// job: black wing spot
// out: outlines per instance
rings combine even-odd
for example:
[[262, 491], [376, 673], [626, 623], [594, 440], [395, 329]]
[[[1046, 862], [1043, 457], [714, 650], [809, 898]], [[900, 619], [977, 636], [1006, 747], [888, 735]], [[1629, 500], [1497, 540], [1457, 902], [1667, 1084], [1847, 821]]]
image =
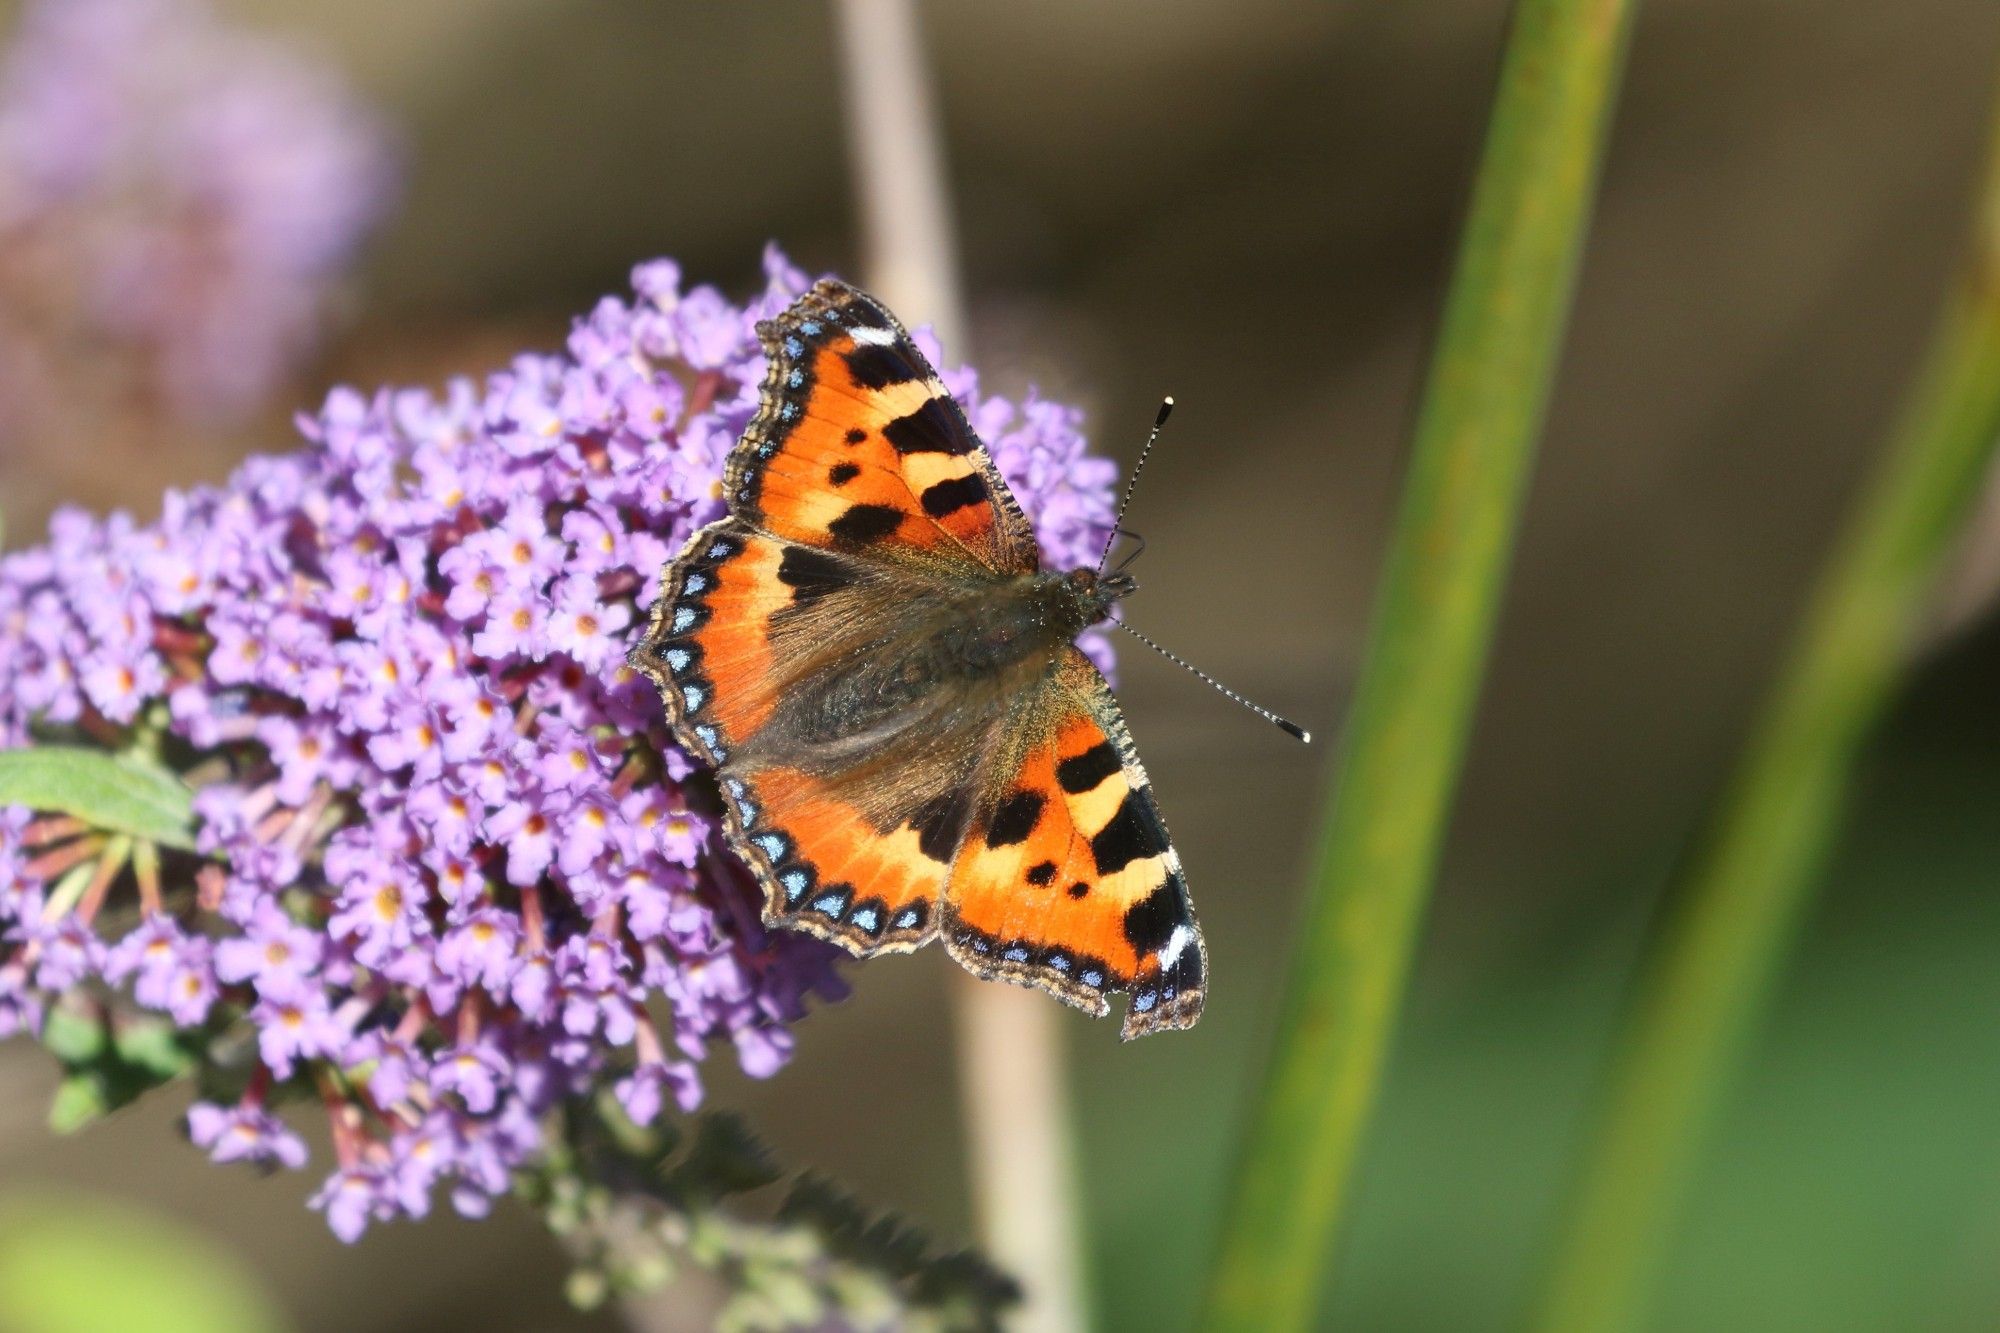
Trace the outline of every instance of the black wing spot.
[[876, 541], [896, 531], [903, 521], [904, 512], [892, 506], [877, 504], [857, 504], [850, 507], [838, 518], [828, 525], [828, 532], [837, 539], [857, 544], [864, 544]]
[[959, 845], [970, 811], [971, 793], [968, 789], [960, 788], [939, 794], [926, 802], [910, 817], [909, 824], [919, 832], [919, 851], [931, 860], [942, 864], [947, 863]]
[[1038, 887], [1047, 886], [1054, 878], [1057, 870], [1055, 863], [1048, 861], [1043, 861], [1029, 869], [1025, 875], [1026, 881]]
[[845, 435], [846, 442], [851, 445], [857, 445], [863, 443], [867, 438], [867, 432], [860, 428], [850, 428]]
[[886, 311], [858, 293], [854, 293], [854, 299], [849, 300], [841, 309], [841, 313], [851, 324], [864, 327], [890, 328]]
[[920, 498], [925, 513], [933, 518], [942, 518], [960, 509], [986, 501], [988, 494], [986, 483], [976, 471], [962, 477], [938, 482], [925, 489]]
[[990, 848], [1021, 843], [1034, 831], [1046, 800], [1041, 793], [1027, 790], [1017, 790], [1008, 796], [995, 811], [986, 834], [986, 843]]
[[1155, 955], [1167, 945], [1175, 929], [1189, 922], [1189, 914], [1180, 877], [1175, 875], [1127, 910], [1122, 924], [1125, 937], [1141, 960]]
[[1056, 767], [1057, 779], [1064, 792], [1079, 794], [1093, 790], [1106, 778], [1121, 770], [1122, 764], [1116, 749], [1111, 741], [1105, 740], [1085, 752], [1064, 760]]
[[1133, 861], [1159, 855], [1169, 850], [1165, 832], [1144, 789], [1128, 790], [1116, 813], [1090, 841], [1099, 876], [1115, 874]]
[[900, 453], [905, 455], [926, 452], [960, 455], [969, 453], [971, 445], [969, 435], [956, 411], [945, 398], [934, 396], [917, 409], [890, 422], [882, 428], [883, 437]]
[[1075, 881], [1068, 887], [1067, 894], [1074, 899], [1080, 899], [1088, 895], [1090, 886], [1085, 881]]
[[849, 586], [854, 582], [851, 573], [842, 563], [810, 548], [792, 546], [785, 548], [777, 573], [779, 580], [793, 589], [792, 599], [795, 604], [807, 602]]
[[834, 465], [828, 472], [828, 482], [835, 487], [843, 486], [858, 476], [861, 470], [859, 466], [849, 461]]
[[924, 378], [922, 371], [897, 349], [890, 346], [869, 344], [856, 347], [844, 355], [848, 370], [856, 384], [866, 389], [879, 389]]

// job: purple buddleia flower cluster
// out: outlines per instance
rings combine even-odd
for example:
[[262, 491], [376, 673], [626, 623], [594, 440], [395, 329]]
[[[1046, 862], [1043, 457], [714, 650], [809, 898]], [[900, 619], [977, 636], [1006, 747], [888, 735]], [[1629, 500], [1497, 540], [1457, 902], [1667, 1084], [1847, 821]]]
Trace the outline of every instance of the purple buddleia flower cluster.
[[386, 210], [394, 178], [385, 130], [325, 68], [277, 42], [225, 26], [198, 0], [30, 0], [21, 10], [0, 74], [0, 434], [38, 411], [56, 411], [79, 390], [73, 360], [88, 360], [92, 388], [128, 378], [131, 390], [191, 416], [223, 417], [257, 405], [297, 363], [319, 326], [330, 285]]
[[[563, 355], [525, 355], [481, 384], [459, 379], [440, 392], [339, 390], [301, 424], [303, 450], [249, 461], [222, 487], [167, 494], [157, 523], [59, 513], [45, 545], [0, 558], [0, 748], [54, 738], [157, 755], [194, 786], [196, 849], [115, 871], [127, 844], [50, 811], [0, 810], [0, 1033], [36, 1030], [57, 1007], [108, 989], [210, 1042], [206, 1061], [237, 1074], [240, 1095], [196, 1104], [188, 1129], [215, 1158], [297, 1167], [305, 1148], [279, 1111], [302, 1094], [327, 1108], [337, 1161], [314, 1203], [345, 1239], [380, 1219], [423, 1215], [440, 1187], [462, 1213], [479, 1214], [542, 1149], [556, 1108], [607, 1090], [639, 1124], [701, 1101], [696, 1062], [719, 1041], [755, 1076], [779, 1069], [808, 998], [841, 993], [827, 945], [759, 925], [757, 890], [720, 838], [713, 787], [671, 740], [653, 688], [624, 664], [666, 563], [696, 527], [720, 516], [722, 464], [756, 408], [765, 362], [753, 329], [804, 290], [806, 277], [771, 250], [762, 294], [740, 308], [708, 286], [686, 290], [669, 260], [636, 268], [633, 300], [605, 299], [575, 326]], [[1074, 409], [981, 396], [969, 373], [949, 375], [1057, 566], [1090, 563], [1109, 528], [1112, 466], [1087, 456]]]

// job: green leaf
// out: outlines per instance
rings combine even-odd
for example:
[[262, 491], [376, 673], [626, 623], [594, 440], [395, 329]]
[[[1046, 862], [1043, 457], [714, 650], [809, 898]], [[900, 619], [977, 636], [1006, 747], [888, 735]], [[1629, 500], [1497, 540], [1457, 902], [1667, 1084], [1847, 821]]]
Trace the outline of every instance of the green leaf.
[[0, 752], [0, 805], [15, 805], [71, 815], [96, 827], [183, 849], [192, 849], [192, 793], [178, 777], [154, 763], [131, 756], [113, 756], [76, 746], [38, 746]]
[[709, 1114], [698, 1121], [694, 1140], [681, 1164], [668, 1177], [669, 1186], [691, 1200], [716, 1201], [770, 1185], [783, 1177], [763, 1144], [752, 1134], [740, 1118], [730, 1113]]
[[256, 1275], [213, 1241], [181, 1223], [111, 1200], [79, 1199], [72, 1193], [12, 1193], [0, 1200], [0, 1327], [11, 1333], [123, 1333], [144, 1328], [149, 1333], [279, 1333], [291, 1326]]
[[184, 1043], [172, 1025], [162, 1020], [126, 1020], [119, 1026], [112, 1041], [119, 1061], [136, 1073], [154, 1082], [170, 1081], [190, 1071], [195, 1063], [195, 1055]]
[[737, 1117], [710, 1113], [695, 1122], [692, 1132], [653, 1136], [682, 1142], [679, 1161], [657, 1145], [635, 1154], [630, 1137], [602, 1102], [584, 1114], [579, 1103], [566, 1118], [569, 1138], [536, 1169], [517, 1176], [517, 1190], [561, 1236], [575, 1268], [567, 1291], [573, 1303], [589, 1307], [621, 1295], [650, 1291], [673, 1277], [678, 1258], [710, 1271], [731, 1289], [731, 1300], [715, 1327], [747, 1330], [818, 1326], [839, 1315], [844, 1326], [997, 1331], [1001, 1312], [1021, 1300], [1017, 1285], [969, 1253], [934, 1256], [926, 1239], [905, 1222], [872, 1215], [841, 1191], [816, 1177], [801, 1179], [773, 1219], [746, 1221], [718, 1204], [766, 1187], [781, 1178], [766, 1149]]
[[[81, 1023], [66, 1020], [60, 1037], [70, 1054], [64, 1058], [70, 1067], [52, 1102], [48, 1123], [56, 1133], [71, 1134], [155, 1089], [191, 1071], [197, 1062], [193, 1051], [166, 1022], [150, 1019], [128, 1020], [113, 1031], [106, 1043], [101, 1025], [94, 1041]], [[51, 1023], [64, 1009], [51, 1014]]]
[[76, 1133], [107, 1114], [113, 1108], [107, 1081], [100, 1068], [90, 1066], [71, 1073], [62, 1079], [52, 1100], [48, 1117], [49, 1127], [53, 1132], [64, 1135]]
[[1789, 654], [1721, 800], [1668, 895], [1677, 912], [1657, 942], [1630, 1014], [1619, 1062], [1545, 1291], [1537, 1327], [1553, 1333], [1640, 1326], [1670, 1244], [1677, 1205], [1800, 929], [1828, 853], [1843, 830], [1850, 776], [1912, 657], [1937, 575], [1974, 511], [2000, 439], [2000, 107], [1995, 107], [1972, 249], [1891, 438], [1833, 548]]
[[101, 1058], [108, 1046], [108, 1035], [102, 1015], [96, 1008], [65, 1002], [50, 1010], [44, 1021], [41, 1036], [42, 1045], [62, 1063], [73, 1066], [86, 1064]]
[[1369, 643], [1346, 723], [1269, 1073], [1251, 1116], [1202, 1323], [1208, 1329], [1296, 1330], [1312, 1320], [1382, 1075], [1471, 727], [1525, 490], [1562, 340], [1635, 0], [1522, 0], [1514, 4], [1491, 117], [1439, 335], [1414, 431], [1408, 474], [1376, 597]]

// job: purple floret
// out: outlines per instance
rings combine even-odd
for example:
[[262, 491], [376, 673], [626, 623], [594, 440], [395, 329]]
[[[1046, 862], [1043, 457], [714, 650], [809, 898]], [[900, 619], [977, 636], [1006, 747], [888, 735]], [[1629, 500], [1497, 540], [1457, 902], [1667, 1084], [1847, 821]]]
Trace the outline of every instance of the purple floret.
[[0, 438], [41, 411], [57, 411], [80, 345], [100, 381], [115, 364], [148, 399], [198, 417], [233, 416], [262, 402], [311, 347], [332, 286], [389, 208], [396, 178], [386, 130], [325, 65], [274, 40], [227, 26], [200, 0], [32, 0], [21, 9], [0, 67], [0, 379]]
[[[170, 495], [156, 524], [60, 514], [45, 546], [0, 558], [0, 676], [0, 748], [27, 744], [32, 729], [75, 722], [92, 743], [117, 744], [126, 718], [163, 730], [194, 752], [198, 852], [139, 902], [138, 922], [87, 894], [49, 909], [64, 838], [0, 810], [0, 1032], [34, 1028], [61, 993], [95, 981], [186, 1027], [220, 1030], [214, 1058], [248, 1064], [251, 1092], [238, 1107], [198, 1105], [189, 1128], [214, 1157], [298, 1166], [299, 1142], [263, 1109], [267, 1093], [306, 1093], [330, 1114], [337, 1161], [314, 1201], [343, 1239], [380, 1220], [425, 1214], [436, 1186], [473, 1216], [540, 1154], [563, 1101], [607, 1089], [640, 1122], [700, 1103], [696, 1062], [720, 1043], [757, 1077], [781, 1068], [810, 999], [843, 994], [829, 945], [759, 925], [757, 888], [724, 845], [705, 777], [673, 744], [656, 694], [623, 663], [667, 561], [696, 527], [717, 517], [725, 453], [754, 413], [765, 363], [753, 328], [804, 290], [806, 277], [771, 250], [762, 293], [738, 307], [710, 287], [684, 291], [665, 260], [637, 270], [634, 301], [605, 300], [577, 325], [564, 355], [522, 356], [482, 385], [457, 380], [440, 393], [339, 391], [302, 423], [303, 449], [247, 462], [226, 485]], [[1094, 561], [1109, 519], [1111, 467], [1087, 456], [1073, 409], [983, 396], [964, 371], [952, 376], [1057, 566]]]

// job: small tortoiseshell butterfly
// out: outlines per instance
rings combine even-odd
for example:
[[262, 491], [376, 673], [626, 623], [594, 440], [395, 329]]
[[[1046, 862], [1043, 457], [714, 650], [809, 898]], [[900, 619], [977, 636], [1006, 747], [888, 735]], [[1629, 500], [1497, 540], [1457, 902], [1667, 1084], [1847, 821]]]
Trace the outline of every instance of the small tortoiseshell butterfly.
[[698, 531], [670, 567], [634, 664], [659, 684], [677, 739], [717, 769], [729, 841], [764, 886], [766, 922], [812, 933], [860, 956], [914, 950], [941, 936], [950, 955], [975, 975], [1038, 987], [1099, 1017], [1112, 993], [1130, 993], [1123, 1038], [1193, 1025], [1203, 1008], [1206, 953], [1178, 858], [1110, 688], [1072, 641], [1137, 586], [1127, 573], [1042, 571], [1033, 531], [964, 415], [901, 326], [877, 301], [827, 279], [759, 331], [769, 362], [759, 411], [726, 464], [727, 517]]

